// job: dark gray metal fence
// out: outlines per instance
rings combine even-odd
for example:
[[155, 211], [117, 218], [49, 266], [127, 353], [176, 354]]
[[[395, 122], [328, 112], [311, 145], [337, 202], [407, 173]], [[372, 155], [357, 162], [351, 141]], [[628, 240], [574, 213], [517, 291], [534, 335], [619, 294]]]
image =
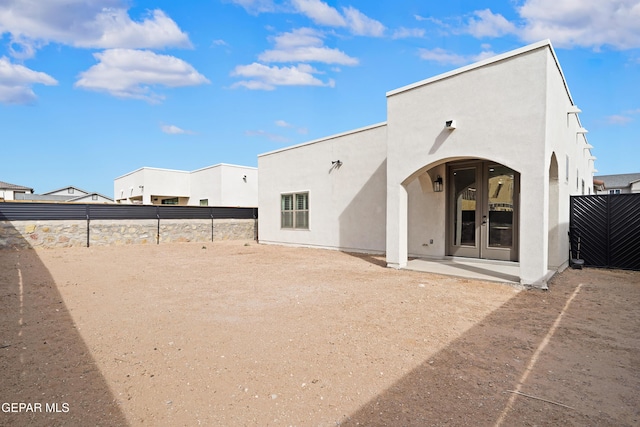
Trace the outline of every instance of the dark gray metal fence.
[[0, 204], [0, 220], [12, 221], [27, 220], [81, 220], [86, 219], [90, 220], [111, 219], [117, 220], [136, 219], [255, 219], [258, 215], [258, 208], [178, 206], [121, 205], [117, 204], [75, 204], [53, 203], [33, 203], [7, 202]]
[[640, 270], [640, 194], [609, 194], [607, 195], [572, 196], [570, 203], [571, 214], [570, 219], [570, 225], [575, 237], [580, 236], [581, 245], [580, 256], [587, 266]]

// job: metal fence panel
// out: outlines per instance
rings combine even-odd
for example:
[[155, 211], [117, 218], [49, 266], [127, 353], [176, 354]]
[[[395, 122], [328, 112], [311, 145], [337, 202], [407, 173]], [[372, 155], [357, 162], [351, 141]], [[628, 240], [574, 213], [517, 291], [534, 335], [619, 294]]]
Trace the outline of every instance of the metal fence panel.
[[215, 207], [212, 214], [214, 219], [253, 219], [258, 217], [258, 208], [245, 208], [223, 207]]
[[141, 205], [98, 204], [45, 203], [19, 202], [0, 203], [0, 220], [14, 221], [23, 220], [69, 220], [88, 219], [92, 220], [105, 219], [119, 220], [128, 219], [251, 219], [257, 218], [257, 208], [223, 207], [171, 206]]
[[134, 219], [157, 219], [157, 206], [139, 205], [120, 205], [96, 204], [94, 205], [88, 205], [89, 213], [89, 218], [93, 220], [111, 220]]
[[587, 266], [640, 270], [640, 194], [612, 194], [608, 195], [572, 196], [570, 226], [581, 236], [581, 249], [580, 256]]
[[87, 205], [83, 204], [63, 204], [41, 203], [6, 203], [0, 203], [0, 220], [8, 221], [29, 220], [79, 220], [87, 218]]
[[[590, 266], [605, 267], [609, 266], [608, 257], [608, 228], [607, 224], [608, 210], [608, 195], [595, 195], [593, 196], [577, 196], [571, 197], [571, 225], [573, 232], [580, 236], [580, 258], [584, 260], [586, 265]], [[574, 236], [574, 249], [577, 236]]]
[[611, 195], [610, 200], [610, 227], [609, 231], [610, 241], [610, 266], [616, 268], [640, 270], [640, 194], [622, 194], [618, 195]]

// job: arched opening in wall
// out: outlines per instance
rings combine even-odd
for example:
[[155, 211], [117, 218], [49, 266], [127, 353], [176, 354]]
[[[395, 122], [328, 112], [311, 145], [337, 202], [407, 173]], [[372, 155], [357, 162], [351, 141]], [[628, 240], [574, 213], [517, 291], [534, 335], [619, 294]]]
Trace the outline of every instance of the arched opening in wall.
[[446, 161], [427, 165], [414, 173], [403, 182], [407, 195], [407, 252], [410, 257], [429, 257], [442, 258], [445, 254], [445, 245], [446, 241], [445, 228], [446, 218], [445, 201]]
[[555, 269], [559, 267], [562, 262], [561, 251], [561, 246], [559, 231], [559, 179], [558, 162], [555, 153], [552, 153], [550, 160], [548, 173], [549, 179], [548, 212], [549, 221], [548, 234], [548, 268]]

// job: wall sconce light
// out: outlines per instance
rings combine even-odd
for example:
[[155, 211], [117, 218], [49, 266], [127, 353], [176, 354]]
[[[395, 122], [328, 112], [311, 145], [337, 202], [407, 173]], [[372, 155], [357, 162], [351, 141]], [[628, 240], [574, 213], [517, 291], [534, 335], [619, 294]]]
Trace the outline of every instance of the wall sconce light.
[[449, 120], [445, 122], [445, 128], [449, 130], [457, 129], [456, 128], [456, 121], [454, 120]]
[[433, 182], [433, 191], [436, 192], [442, 192], [443, 190], [443, 180], [441, 176], [439, 174], [436, 179]]
[[247, 182], [247, 177], [245, 174], [242, 179], [243, 179], [244, 182]]
[[582, 110], [575, 105], [573, 105], [569, 107], [567, 111], [567, 114], [577, 114], [582, 112]]
[[340, 160], [335, 160], [337, 161], [332, 161], [332, 165], [335, 167], [340, 167], [342, 165], [342, 161]]
[[584, 134], [588, 133], [588, 130], [583, 127], [579, 128], [576, 132], [578, 134]]

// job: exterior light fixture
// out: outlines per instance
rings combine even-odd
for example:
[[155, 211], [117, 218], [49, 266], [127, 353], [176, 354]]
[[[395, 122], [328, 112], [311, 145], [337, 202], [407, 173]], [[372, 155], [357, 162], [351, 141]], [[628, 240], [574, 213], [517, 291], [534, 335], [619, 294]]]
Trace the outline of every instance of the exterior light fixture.
[[442, 192], [443, 190], [443, 180], [441, 176], [439, 174], [436, 179], [433, 182], [433, 191], [436, 192]]
[[244, 182], [247, 182], [247, 177], [245, 174], [242, 179], [243, 179]]
[[332, 161], [332, 165], [335, 167], [340, 167], [342, 165], [342, 161], [340, 160], [335, 160], [337, 161]]
[[457, 129], [456, 128], [456, 121], [454, 120], [447, 120], [445, 123], [445, 128], [449, 130]]
[[582, 112], [582, 110], [575, 105], [573, 105], [569, 107], [567, 111], [567, 114], [577, 114]]
[[588, 133], [588, 130], [582, 127], [581, 127], [575, 132], [578, 134], [584, 134]]

